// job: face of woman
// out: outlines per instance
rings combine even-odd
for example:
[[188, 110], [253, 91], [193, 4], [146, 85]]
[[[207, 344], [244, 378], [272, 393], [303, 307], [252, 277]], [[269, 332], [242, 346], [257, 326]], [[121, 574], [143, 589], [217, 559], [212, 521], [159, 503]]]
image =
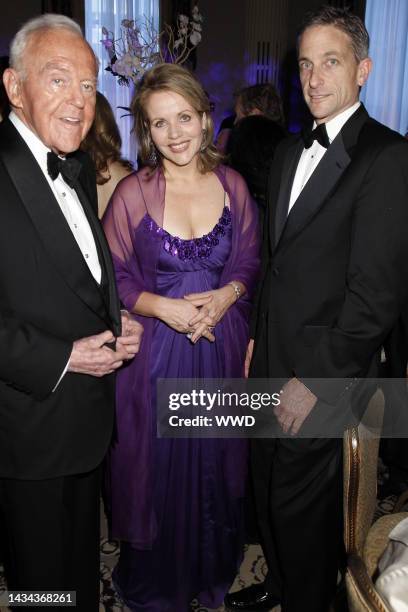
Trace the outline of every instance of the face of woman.
[[197, 156], [202, 143], [205, 115], [201, 118], [197, 112], [185, 98], [173, 91], [159, 91], [151, 94], [148, 98], [146, 108], [152, 141], [163, 157], [163, 165], [173, 164], [180, 166], [187, 166], [197, 161]]

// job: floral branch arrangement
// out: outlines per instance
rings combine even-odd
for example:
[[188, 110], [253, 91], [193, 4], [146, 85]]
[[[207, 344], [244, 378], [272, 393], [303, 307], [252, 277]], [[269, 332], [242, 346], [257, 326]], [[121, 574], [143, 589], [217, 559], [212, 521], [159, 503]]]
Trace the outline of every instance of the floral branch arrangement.
[[138, 21], [124, 19], [121, 23], [121, 35], [118, 39], [114, 39], [114, 34], [103, 27], [102, 32], [104, 37], [101, 41], [109, 56], [109, 64], [105, 69], [118, 78], [119, 84], [129, 86], [131, 82], [135, 84], [141, 79], [146, 71], [155, 64], [163, 62], [181, 64], [185, 62], [191, 53], [201, 41], [202, 23], [203, 19], [196, 4], [192, 10], [191, 17], [182, 14], [178, 15], [176, 29], [166, 24], [161, 32], [157, 32], [153, 26], [152, 21], [146, 18]]
[[201, 41], [202, 23], [203, 19], [200, 13], [197, 4], [192, 8], [191, 18], [180, 13], [177, 18], [177, 35], [171, 26], [164, 24], [164, 29], [161, 35], [161, 40], [163, 44], [160, 45], [160, 54], [162, 62], [172, 63], [176, 63], [180, 64], [185, 62], [194, 48], [196, 48]]

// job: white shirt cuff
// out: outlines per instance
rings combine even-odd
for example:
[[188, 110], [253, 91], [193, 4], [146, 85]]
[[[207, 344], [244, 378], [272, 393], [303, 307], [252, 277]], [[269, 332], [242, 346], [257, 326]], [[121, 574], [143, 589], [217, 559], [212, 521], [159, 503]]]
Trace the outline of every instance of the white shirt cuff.
[[53, 394], [61, 382], [61, 381], [65, 375], [68, 369], [70, 358], [70, 356], [63, 371], [57, 382], [52, 391]]

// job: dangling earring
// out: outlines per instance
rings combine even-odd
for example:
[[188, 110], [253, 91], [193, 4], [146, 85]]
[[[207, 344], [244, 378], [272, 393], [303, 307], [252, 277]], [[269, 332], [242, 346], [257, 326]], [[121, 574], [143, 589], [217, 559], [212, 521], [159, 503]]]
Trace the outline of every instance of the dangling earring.
[[155, 146], [152, 141], [150, 144], [150, 149], [148, 159], [149, 164], [153, 166], [157, 166], [158, 164], [158, 158], [157, 151]]
[[200, 152], [202, 153], [206, 150], [207, 146], [206, 142], [207, 133], [207, 129], [203, 128], [202, 131], [202, 143], [200, 147]]

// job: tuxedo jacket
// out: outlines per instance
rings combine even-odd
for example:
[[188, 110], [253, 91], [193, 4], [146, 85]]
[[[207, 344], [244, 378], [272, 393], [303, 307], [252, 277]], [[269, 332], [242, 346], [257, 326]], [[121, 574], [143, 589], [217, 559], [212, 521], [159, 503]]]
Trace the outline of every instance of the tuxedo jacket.
[[102, 280], [99, 286], [94, 279], [46, 179], [28, 147], [10, 121], [6, 120], [0, 126], [0, 477], [24, 479], [41, 479], [86, 472], [97, 466], [102, 460], [111, 438], [114, 409], [114, 375], [101, 378], [67, 372], [55, 390], [55, 386], [67, 363], [75, 340], [108, 330], [120, 335], [120, 312], [109, 250], [95, 212], [97, 208], [95, 180], [90, 160], [84, 153], [78, 153], [83, 164], [76, 189], [93, 233], [102, 270]]
[[339, 380], [338, 384], [306, 383], [318, 397], [330, 403], [336, 403], [355, 378], [377, 375], [380, 351], [407, 305], [408, 285], [408, 143], [399, 135], [369, 117], [364, 107], [360, 106], [343, 127], [309, 179], [288, 215], [288, 205], [296, 169], [304, 146], [300, 136], [292, 136], [278, 146], [269, 181], [268, 210], [263, 249], [262, 276], [255, 315], [255, 343], [252, 367], [252, 376], [351, 379], [348, 383]]

